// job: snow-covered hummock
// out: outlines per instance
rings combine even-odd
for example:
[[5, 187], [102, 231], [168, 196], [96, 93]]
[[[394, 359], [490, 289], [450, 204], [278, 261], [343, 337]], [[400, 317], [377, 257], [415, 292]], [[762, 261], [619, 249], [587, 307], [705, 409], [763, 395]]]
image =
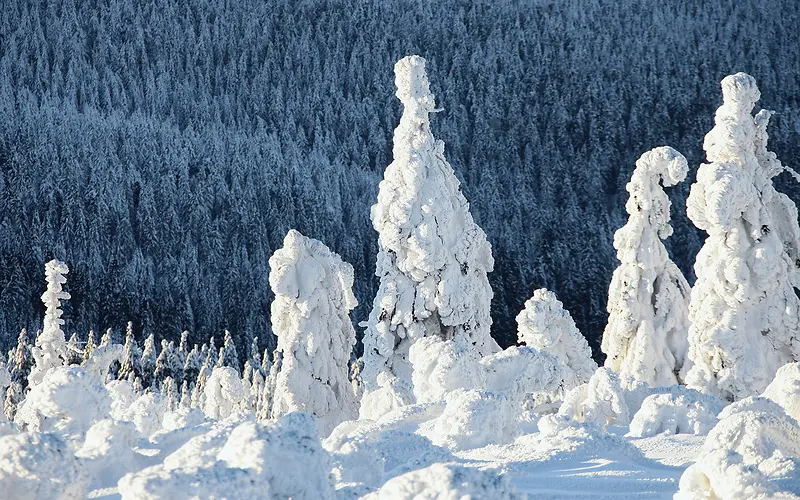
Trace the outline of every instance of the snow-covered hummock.
[[518, 326], [518, 341], [523, 344], [553, 354], [558, 357], [565, 368], [563, 372], [564, 382], [564, 389], [568, 390], [587, 382], [597, 368], [596, 364], [591, 358], [591, 350], [586, 340], [577, 328], [569, 313], [553, 292], [543, 288], [535, 290], [532, 297], [525, 304], [524, 308], [516, 318]]
[[483, 470], [452, 463], [437, 463], [423, 469], [415, 470], [389, 480], [377, 491], [364, 496], [364, 500], [388, 500], [459, 499], [487, 499], [508, 500], [525, 497], [516, 494], [515, 489], [509, 480], [508, 476], [493, 470]]
[[131, 471], [138, 470], [144, 459], [133, 450], [141, 436], [132, 422], [104, 419], [97, 422], [88, 430], [84, 444], [75, 455], [83, 460], [84, 464], [92, 479], [94, 488], [101, 488], [113, 487], [122, 476]]
[[220, 422], [207, 433], [193, 438], [165, 459], [164, 463], [125, 476], [117, 483], [123, 499], [200, 498], [286, 498], [327, 500], [334, 498], [330, 456], [321, 446], [314, 419], [310, 414], [292, 413], [277, 420], [261, 423], [249, 421]]
[[737, 400], [762, 392], [783, 363], [800, 360], [800, 325], [797, 318], [800, 303], [793, 288], [793, 281], [797, 284], [797, 264], [794, 259], [798, 246], [797, 210], [793, 203], [774, 189], [771, 178], [780, 171], [780, 164], [773, 154], [766, 150], [766, 123], [770, 114], [763, 112], [754, 117], [750, 114], [761, 95], [753, 77], [738, 73], [722, 80], [723, 104], [716, 112], [715, 127], [705, 136], [704, 147], [709, 163], [701, 165], [687, 201], [687, 214], [694, 224], [709, 235], [695, 262], [696, 282], [691, 292], [689, 343], [689, 358], [692, 364], [686, 378], [687, 385], [729, 400]]
[[274, 418], [295, 411], [310, 412], [317, 417], [321, 435], [327, 436], [339, 422], [357, 417], [357, 409], [355, 396], [348, 377], [348, 363], [355, 341], [355, 332], [348, 314], [357, 304], [352, 288], [354, 277], [353, 268], [322, 243], [292, 230], [285, 237], [283, 246], [269, 260], [270, 268], [269, 283], [275, 295], [271, 308], [272, 329], [277, 337], [277, 350], [282, 356], [282, 362], [276, 375], [272, 413]]
[[49, 371], [40, 384], [31, 389], [15, 415], [15, 421], [29, 431], [58, 433], [69, 443], [78, 448], [82, 444], [86, 433], [93, 423], [109, 416], [111, 409], [111, 398], [106, 389], [99, 380], [80, 367], [71, 366], [55, 368]]
[[450, 340], [443, 340], [438, 337], [426, 337], [419, 340], [412, 345], [409, 354], [410, 361], [413, 368], [412, 374], [413, 392], [417, 402], [422, 403], [442, 401], [448, 393], [457, 389], [465, 389], [482, 388], [484, 384], [483, 368], [480, 364], [480, 356], [465, 339], [461, 338]]
[[676, 500], [707, 498], [742, 499], [765, 498], [800, 499], [800, 426], [796, 420], [786, 413], [784, 408], [769, 399], [761, 397], [750, 397], [734, 403], [719, 413], [720, 422], [709, 432], [695, 463], [681, 475], [679, 491], [675, 495]]
[[671, 260], [662, 241], [672, 234], [670, 222], [670, 202], [662, 187], [672, 186], [682, 181], [688, 172], [688, 163], [682, 154], [670, 147], [659, 147], [645, 153], [638, 159], [631, 179], [626, 188], [630, 195], [626, 207], [629, 217], [627, 224], [614, 233], [614, 246], [621, 264], [614, 272], [609, 289], [608, 305], [609, 319], [603, 336], [602, 351], [607, 354], [605, 365], [621, 375], [633, 377], [652, 386], [667, 386], [681, 383], [687, 348], [688, 310], [690, 288], [683, 274]]
[[69, 300], [70, 294], [62, 290], [62, 285], [66, 283], [65, 275], [69, 272], [67, 265], [55, 259], [45, 264], [45, 275], [48, 286], [41, 298], [46, 308], [43, 329], [36, 339], [36, 345], [32, 350], [32, 354], [35, 360], [35, 364], [29, 376], [29, 386], [34, 386], [42, 380], [49, 369], [61, 366], [66, 358], [67, 350], [65, 335], [61, 327], [65, 323], [61, 317], [63, 312], [60, 308], [62, 300]]
[[618, 375], [609, 368], [602, 367], [597, 369], [590, 379], [588, 383], [577, 387], [568, 392], [559, 410], [559, 414], [573, 419], [579, 422], [594, 422], [603, 427], [609, 425], [624, 426], [630, 424], [631, 411], [627, 402], [624, 388]]
[[57, 434], [33, 432], [26, 432], [0, 437], [0, 497], [7, 499], [25, 499], [84, 500], [86, 496], [90, 480], [80, 459], [76, 458], [69, 446]]
[[720, 399], [682, 386], [672, 386], [669, 392], [653, 394], [646, 397], [631, 421], [629, 436], [636, 437], [648, 437], [660, 434], [683, 434], [706, 435], [717, 423], [716, 415], [722, 410], [724, 404]]
[[394, 136], [393, 161], [387, 168], [379, 189], [378, 202], [372, 207], [371, 218], [380, 238], [376, 274], [380, 279], [380, 286], [368, 321], [364, 339], [364, 366], [361, 375], [367, 392], [377, 389], [378, 373], [385, 371], [408, 382], [412, 378], [408, 356], [411, 345], [422, 337], [439, 337], [446, 340], [463, 337], [483, 356], [500, 350], [490, 335], [490, 302], [493, 294], [487, 278], [494, 265], [490, 246], [483, 231], [474, 222], [453, 170], [444, 157], [444, 144], [434, 138], [430, 128], [429, 114], [434, 111], [434, 96], [430, 93], [424, 58], [409, 55], [395, 65], [396, 94], [405, 108]]

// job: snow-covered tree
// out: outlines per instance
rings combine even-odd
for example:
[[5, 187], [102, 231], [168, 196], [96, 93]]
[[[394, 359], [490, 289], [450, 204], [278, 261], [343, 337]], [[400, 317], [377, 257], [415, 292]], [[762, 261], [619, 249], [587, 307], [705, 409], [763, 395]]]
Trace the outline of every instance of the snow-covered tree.
[[203, 364], [203, 360], [196, 344], [195, 344], [191, 351], [187, 354], [183, 370], [183, 379], [192, 386], [197, 382], [197, 378], [201, 369]]
[[615, 232], [614, 243], [621, 264], [614, 272], [609, 290], [608, 306], [609, 318], [603, 337], [602, 350], [607, 356], [605, 365], [622, 376], [630, 376], [654, 386], [666, 386], [681, 383], [685, 375], [682, 371], [688, 347], [688, 309], [690, 288], [682, 273], [670, 258], [662, 241], [672, 234], [670, 222], [670, 201], [662, 187], [672, 186], [682, 181], [688, 172], [688, 163], [682, 154], [670, 147], [659, 147], [643, 154], [637, 161], [631, 180], [625, 187], [630, 194], [626, 207], [629, 217], [627, 224]]
[[368, 391], [377, 389], [377, 375], [383, 371], [407, 381], [412, 380], [408, 352], [415, 340], [434, 335], [445, 340], [464, 336], [482, 356], [500, 350], [490, 335], [490, 302], [493, 294], [487, 278], [494, 265], [491, 248], [484, 233], [471, 216], [468, 203], [460, 190], [460, 184], [444, 155], [444, 143], [433, 138], [428, 115], [436, 110], [425, 69], [425, 60], [418, 56], [408, 56], [395, 65], [396, 95], [405, 108], [394, 134], [393, 161], [387, 168], [379, 189], [378, 202], [372, 207], [371, 220], [380, 237], [376, 274], [380, 279], [380, 287], [373, 305], [364, 339], [364, 366], [361, 375]]
[[271, 308], [272, 329], [278, 339], [278, 350], [282, 355], [282, 363], [276, 378], [276, 387], [272, 411], [274, 418], [293, 411], [306, 411], [318, 417], [321, 434], [326, 435], [341, 421], [353, 418], [357, 415], [355, 396], [348, 378], [348, 361], [356, 339], [349, 313], [357, 304], [352, 288], [354, 276], [352, 267], [319, 241], [304, 236], [291, 229], [284, 239], [283, 247], [275, 252], [269, 261], [270, 267], [269, 283], [275, 295]]
[[224, 345], [220, 350], [217, 365], [217, 367], [221, 367], [225, 366], [230, 367], [239, 372], [240, 368], [239, 360], [237, 350], [231, 334], [228, 330], [225, 330], [224, 335]]
[[141, 361], [142, 373], [141, 380], [144, 387], [149, 387], [153, 384], [157, 357], [154, 337], [151, 333], [145, 340]]
[[13, 359], [10, 358], [10, 364], [12, 365], [11, 374], [13, 380], [21, 385], [21, 390], [24, 390], [28, 385], [28, 377], [33, 365], [32, 348], [29, 342], [26, 329], [22, 329], [18, 337], [17, 345], [13, 352]]
[[48, 286], [41, 298], [46, 308], [43, 330], [36, 340], [36, 344], [32, 352], [35, 362], [33, 369], [29, 377], [30, 385], [35, 385], [41, 381], [49, 369], [61, 366], [66, 359], [67, 347], [65, 336], [61, 327], [64, 323], [62, 317], [61, 301], [70, 299], [70, 294], [62, 290], [62, 286], [66, 283], [66, 275], [69, 271], [66, 263], [53, 259], [45, 265], [45, 275]]
[[123, 360], [120, 371], [119, 379], [123, 380], [127, 380], [132, 373], [134, 377], [141, 377], [142, 373], [142, 351], [135, 339], [133, 332], [132, 323], [129, 322], [127, 327], [124, 348]]
[[570, 314], [565, 309], [554, 293], [546, 289], [537, 289], [516, 318], [518, 326], [518, 341], [524, 345], [548, 352], [557, 356], [563, 365], [564, 389], [568, 390], [589, 380], [597, 367], [591, 356], [591, 350], [586, 340], [577, 328]]
[[67, 343], [66, 364], [69, 365], [80, 365], [83, 360], [83, 353], [79, 346], [78, 336], [75, 331], [71, 336]]
[[95, 339], [95, 335], [93, 330], [89, 330], [88, 336], [87, 337], [87, 341], [83, 351], [83, 363], [90, 359], [93, 352], [96, 347]]
[[800, 360], [800, 324], [797, 317], [800, 304], [793, 285], [798, 285], [798, 260], [792, 258], [800, 246], [796, 207], [789, 199], [775, 190], [771, 178], [782, 170], [776, 156], [766, 150], [768, 112], [763, 111], [754, 117], [751, 113], [760, 96], [754, 78], [742, 72], [722, 79], [723, 103], [716, 112], [715, 126], [706, 136], [703, 146], [709, 162], [701, 165], [687, 201], [687, 214], [694, 224], [709, 235], [696, 260], [695, 269], [697, 280], [691, 292], [689, 343], [689, 358], [692, 364], [686, 378], [687, 385], [729, 400], [738, 400], [762, 392], [783, 364]]

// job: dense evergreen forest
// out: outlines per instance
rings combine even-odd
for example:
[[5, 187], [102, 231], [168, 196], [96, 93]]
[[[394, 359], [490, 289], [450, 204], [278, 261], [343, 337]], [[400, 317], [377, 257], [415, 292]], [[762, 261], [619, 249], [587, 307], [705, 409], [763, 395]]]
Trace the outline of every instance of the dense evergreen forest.
[[[416, 52], [428, 60], [432, 88], [443, 111], [433, 118], [434, 135], [443, 140], [475, 219], [487, 233], [497, 263], [492, 274], [494, 335], [503, 346], [516, 340], [515, 317], [535, 287], [545, 286], [557, 293], [598, 355], [610, 277], [617, 263], [612, 245], [613, 232], [625, 223], [625, 187], [638, 155], [666, 143], [686, 155], [692, 168], [688, 181], [672, 190], [674, 236], [667, 241], [674, 260], [693, 282], [691, 267], [703, 237], [685, 216], [685, 198], [702, 154], [702, 141], [721, 99], [719, 80], [740, 70], [755, 76], [763, 93], [761, 104], [777, 112], [770, 125], [770, 146], [787, 166], [800, 167], [800, 47], [796, 42], [800, 13], [795, 0], [647, 0], [338, 1], [306, 0], [4, 0], [0, 15], [0, 346], [9, 349], [23, 326], [34, 329], [42, 322], [43, 263], [55, 257], [70, 264], [65, 330], [85, 336], [90, 328], [114, 327], [119, 342], [130, 319], [138, 334], [176, 340], [185, 328], [198, 343], [229, 328], [242, 350], [255, 335], [270, 342], [268, 259], [291, 227], [324, 242], [356, 268], [357, 322], [366, 318], [378, 283], [374, 275], [377, 237], [369, 218], [383, 170], [391, 162], [391, 138], [402, 108], [394, 96], [393, 62]], [[777, 185], [797, 201], [800, 188], [784, 175]]]

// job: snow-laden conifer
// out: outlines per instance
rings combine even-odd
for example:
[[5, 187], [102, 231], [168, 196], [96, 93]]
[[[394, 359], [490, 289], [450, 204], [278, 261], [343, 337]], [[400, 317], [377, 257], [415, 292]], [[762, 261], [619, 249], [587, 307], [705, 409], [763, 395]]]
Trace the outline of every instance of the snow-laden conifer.
[[66, 359], [67, 346], [65, 336], [61, 326], [65, 323], [62, 318], [61, 301], [70, 299], [70, 294], [64, 291], [62, 287], [66, 282], [66, 275], [69, 271], [66, 264], [55, 259], [45, 264], [45, 275], [48, 286], [41, 298], [46, 308], [43, 328], [36, 340], [36, 344], [32, 351], [35, 363], [29, 378], [29, 382], [32, 387], [41, 381], [49, 369], [61, 366]]
[[141, 377], [142, 373], [142, 351], [135, 339], [133, 332], [132, 323], [129, 322], [126, 331], [126, 337], [124, 347], [123, 359], [119, 376], [119, 380], [127, 380], [131, 375]]
[[518, 326], [518, 341], [523, 344], [556, 355], [563, 364], [564, 390], [568, 390], [589, 380], [597, 366], [591, 358], [591, 350], [586, 340], [577, 328], [570, 314], [565, 309], [554, 293], [546, 289], [537, 289], [516, 318]]
[[762, 392], [783, 364], [800, 360], [800, 326], [797, 315], [800, 304], [792, 284], [798, 284], [797, 253], [800, 243], [796, 208], [793, 202], [775, 190], [771, 178], [783, 169], [774, 154], [766, 150], [768, 111], [762, 111], [754, 117], [751, 113], [761, 95], [752, 76], [739, 72], [722, 80], [723, 103], [716, 112], [714, 128], [707, 134], [703, 145], [709, 163], [701, 165], [687, 201], [687, 214], [694, 224], [709, 235], [696, 260], [695, 269], [697, 280], [692, 290], [690, 307], [689, 358], [692, 364], [686, 379], [688, 385], [729, 400], [738, 400]]
[[368, 391], [377, 389], [377, 375], [383, 371], [407, 381], [412, 380], [408, 352], [415, 340], [432, 335], [446, 340], [464, 336], [482, 356], [498, 351], [499, 347], [490, 335], [490, 302], [493, 294], [487, 278], [494, 264], [490, 246], [484, 233], [471, 216], [468, 203], [460, 190], [460, 184], [444, 155], [444, 143], [433, 138], [428, 115], [436, 110], [425, 69], [425, 60], [418, 56], [408, 56], [395, 65], [396, 95], [405, 107], [394, 136], [393, 161], [387, 168], [379, 189], [378, 202], [372, 207], [371, 218], [379, 237], [376, 275], [380, 278], [380, 287], [373, 305], [364, 339], [364, 366], [361, 375]]
[[231, 367], [239, 373], [240, 369], [238, 354], [234, 341], [231, 334], [228, 330], [224, 330], [224, 342], [223, 346], [220, 350], [217, 365], [217, 367], [222, 367], [224, 366]]
[[293, 411], [305, 411], [318, 417], [321, 434], [327, 435], [339, 422], [356, 417], [356, 401], [348, 376], [348, 361], [356, 339], [349, 313], [357, 304], [352, 288], [354, 277], [352, 267], [322, 243], [292, 230], [285, 237], [283, 246], [269, 260], [270, 268], [269, 283], [275, 295], [271, 308], [272, 328], [278, 339], [278, 350], [282, 355], [282, 363], [276, 377], [276, 386], [273, 403], [273, 416], [278, 417]]
[[682, 382], [687, 348], [689, 285], [682, 273], [670, 258], [662, 241], [671, 235], [670, 214], [670, 202], [662, 187], [672, 186], [682, 181], [688, 172], [688, 162], [679, 152], [669, 147], [659, 147], [645, 153], [638, 159], [631, 179], [626, 188], [630, 195], [626, 207], [629, 217], [627, 224], [615, 232], [614, 243], [621, 264], [615, 271], [610, 285], [608, 303], [609, 320], [603, 336], [602, 349], [607, 356], [605, 365], [622, 376], [630, 376], [654, 386], [667, 386]]
[[145, 340], [141, 359], [142, 373], [141, 381], [144, 387], [150, 387], [153, 383], [157, 357], [155, 342], [153, 334], [150, 334]]
[[83, 362], [85, 362], [90, 358], [96, 347], [94, 331], [90, 329], [88, 333], [86, 345], [84, 346], [83, 355]]

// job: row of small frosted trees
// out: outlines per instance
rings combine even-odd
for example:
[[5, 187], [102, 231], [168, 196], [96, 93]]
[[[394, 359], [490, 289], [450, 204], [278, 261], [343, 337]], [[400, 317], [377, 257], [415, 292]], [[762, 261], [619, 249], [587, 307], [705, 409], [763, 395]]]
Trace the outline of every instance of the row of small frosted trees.
[[[325, 435], [339, 422], [359, 416], [374, 419], [399, 406], [443, 397], [453, 390], [488, 390], [530, 384], [515, 391], [564, 393], [588, 381], [595, 369], [587, 343], [553, 293], [538, 289], [518, 317], [520, 343], [528, 347], [501, 350], [491, 336], [489, 273], [494, 265], [489, 242], [473, 219], [456, 177], [444, 156], [444, 144], [432, 136], [428, 115], [436, 110], [421, 57], [409, 56], [395, 65], [397, 95], [405, 109], [394, 136], [393, 161], [388, 167], [370, 216], [380, 239], [376, 270], [381, 283], [365, 331], [363, 359], [350, 365], [356, 335], [348, 313], [357, 305], [352, 292], [353, 268], [323, 244], [291, 230], [271, 260], [269, 282], [276, 297], [272, 305], [273, 331], [278, 339], [273, 366], [252, 347], [241, 371], [229, 334], [219, 354], [213, 344], [190, 350], [183, 337], [179, 347], [164, 341], [157, 356], [152, 335], [141, 352], [129, 327], [125, 346], [112, 345], [108, 334], [98, 347], [76, 348], [64, 339], [59, 301], [69, 297], [61, 290], [67, 266], [51, 261], [46, 270], [49, 286], [43, 298], [48, 310], [43, 330], [30, 350], [34, 362], [26, 361], [24, 341], [13, 354], [6, 409], [9, 414], [25, 390], [23, 379], [34, 385], [50, 367], [79, 362], [102, 378], [126, 378], [138, 389], [160, 390], [172, 405], [197, 406], [216, 418], [236, 409], [248, 409], [267, 419], [298, 410], [315, 414]], [[614, 274], [609, 292], [609, 321], [601, 347], [607, 355], [606, 368], [653, 386], [683, 384], [732, 401], [762, 392], [782, 364], [800, 360], [799, 305], [794, 289], [798, 279], [800, 240], [795, 204], [774, 189], [770, 179], [785, 169], [766, 148], [769, 111], [750, 115], [759, 95], [753, 77], [739, 73], [722, 80], [724, 102], [704, 145], [710, 163], [701, 165], [687, 204], [690, 220], [710, 234], [695, 263], [697, 281], [692, 289], [670, 258], [661, 240], [670, 235], [670, 203], [662, 188], [682, 181], [689, 170], [685, 158], [671, 147], [659, 147], [641, 156], [629, 184], [628, 223], [616, 233], [614, 242], [621, 264]], [[526, 364], [541, 363], [539, 374], [522, 376]], [[546, 371], [555, 381], [544, 383]]]

